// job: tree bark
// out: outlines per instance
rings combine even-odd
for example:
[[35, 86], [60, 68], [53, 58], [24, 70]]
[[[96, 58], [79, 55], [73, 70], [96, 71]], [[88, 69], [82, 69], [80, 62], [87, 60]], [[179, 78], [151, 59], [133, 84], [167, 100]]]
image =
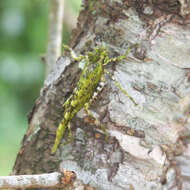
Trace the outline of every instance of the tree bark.
[[128, 189], [143, 190], [149, 190], [153, 189], [160, 190], [179, 189], [188, 190], [190, 183], [190, 146], [189, 142], [190, 130], [190, 121], [189, 116], [190, 108], [190, 11], [188, 1], [163, 0], [149, 1], [91, 0], [85, 0], [78, 19], [78, 24], [70, 44], [76, 53], [84, 53], [91, 50], [96, 46], [105, 45], [109, 50], [110, 57], [124, 54], [131, 45], [138, 44], [137, 48], [132, 48], [128, 58], [120, 63], [111, 63], [107, 68], [124, 89], [130, 94], [139, 106], [135, 106], [131, 100], [117, 88], [113, 80], [106, 76], [106, 86], [90, 108], [93, 114], [103, 122], [109, 134], [109, 140], [105, 141], [104, 133], [96, 126], [92, 126], [87, 122], [85, 114], [82, 109], [72, 121], [73, 141], [64, 146], [65, 138], [54, 156], [50, 154], [55, 138], [56, 129], [63, 116], [63, 104], [72, 92], [78, 80], [80, 73], [79, 66], [66, 55], [60, 58], [54, 72], [50, 74], [45, 83], [40, 96], [37, 100], [28, 118], [29, 122], [29, 128], [24, 138], [13, 169], [13, 174], [34, 174], [48, 172], [55, 172], [59, 168], [74, 171], [81, 182], [83, 189], [92, 188], [100, 190], [124, 190]]

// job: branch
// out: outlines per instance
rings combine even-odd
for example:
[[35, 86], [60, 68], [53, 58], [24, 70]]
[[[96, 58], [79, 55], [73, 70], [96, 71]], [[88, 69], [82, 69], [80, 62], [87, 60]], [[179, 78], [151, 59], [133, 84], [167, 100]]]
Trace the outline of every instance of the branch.
[[10, 176], [6, 176], [0, 177], [0, 189], [8, 189], [27, 188], [50, 188], [55, 187], [57, 188], [62, 187], [62, 188], [72, 184], [72, 182], [76, 179], [76, 175], [74, 172], [65, 170], [63, 173], [55, 172], [47, 174], [31, 175], [26, 175]]
[[62, 0], [50, 0], [49, 22], [48, 43], [47, 46], [46, 64], [46, 76], [51, 72], [53, 68], [56, 63], [57, 58], [61, 55], [62, 36], [62, 27], [64, 7], [64, 1]]
[[64, 6], [64, 16], [63, 21], [65, 25], [66, 25], [69, 30], [70, 31], [76, 27], [77, 17], [77, 15], [75, 11], [73, 11], [73, 10], [68, 2], [68, 1], [63, 2], [65, 3]]

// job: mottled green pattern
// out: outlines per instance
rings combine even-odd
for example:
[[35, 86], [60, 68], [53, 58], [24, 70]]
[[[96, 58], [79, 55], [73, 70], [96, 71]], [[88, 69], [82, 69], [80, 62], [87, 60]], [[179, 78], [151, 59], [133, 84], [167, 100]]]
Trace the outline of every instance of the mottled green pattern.
[[[70, 122], [77, 112], [84, 107], [88, 107], [87, 105], [90, 101], [100, 81], [103, 74], [104, 66], [111, 62], [121, 61], [126, 58], [128, 54], [130, 49], [129, 48], [125, 55], [120, 56], [109, 59], [107, 51], [104, 47], [98, 47], [100, 48], [95, 48], [93, 52], [89, 52], [86, 56], [80, 56], [74, 59], [78, 61], [84, 60], [85, 64], [82, 73], [76, 87], [73, 92], [63, 105], [65, 110], [64, 111], [64, 117], [60, 124], [59, 125], [56, 134], [56, 139], [53, 147], [51, 151], [52, 154], [55, 153], [65, 132], [65, 130], [68, 130], [68, 139], [70, 140], [72, 136], [71, 130], [70, 127]], [[132, 100], [135, 105], [136, 105], [135, 101], [133, 99], [121, 86], [117, 81], [113, 79], [114, 80], [117, 87], [126, 95]], [[107, 137], [106, 132], [104, 126], [100, 124], [101, 129], [104, 131], [106, 137]], [[69, 47], [65, 47], [70, 51], [71, 51]], [[111, 76], [108, 71], [107, 73]]]
[[89, 102], [93, 94], [97, 87], [102, 75], [103, 71], [103, 64], [108, 58], [106, 50], [103, 48], [96, 48], [94, 52], [92, 52], [88, 53], [88, 55], [84, 57], [85, 61], [85, 65], [79, 80], [76, 87], [73, 92], [64, 104], [64, 117], [60, 124], [59, 125], [56, 134], [56, 139], [54, 145], [52, 149], [52, 154], [55, 153], [58, 147], [66, 129], [68, 128], [68, 124], [79, 110], [84, 107], [85, 104]]

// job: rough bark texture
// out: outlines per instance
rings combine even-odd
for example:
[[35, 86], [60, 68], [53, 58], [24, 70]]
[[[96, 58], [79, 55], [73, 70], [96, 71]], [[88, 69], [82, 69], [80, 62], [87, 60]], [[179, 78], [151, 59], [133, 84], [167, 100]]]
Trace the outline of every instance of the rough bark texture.
[[61, 145], [54, 156], [49, 153], [55, 139], [55, 132], [59, 123], [63, 116], [63, 110], [62, 105], [71, 93], [77, 81], [80, 72], [76, 63], [74, 64], [66, 55], [60, 58], [57, 66], [46, 81], [39, 97], [29, 117], [29, 128], [25, 136], [13, 170], [13, 174], [30, 174], [56, 171], [59, 167], [74, 171], [77, 175], [82, 189], [88, 189], [92, 188], [100, 190], [124, 190], [128, 189], [143, 190], [149, 190], [154, 189], [158, 190], [177, 189], [188, 190], [190, 185], [190, 146], [189, 142], [190, 130], [190, 121], [189, 117], [190, 109], [190, 12], [189, 1], [161, 0], [153, 1], [139, 0], [135, 1], [109, 0], [85, 0], [71, 44], [76, 52], [83, 53], [93, 47], [104, 43], [109, 48], [111, 56], [125, 53], [128, 47], [134, 44], [138, 44], [138, 48], [133, 48], [128, 59], [118, 64], [110, 64], [108, 67], [116, 79], [128, 92], [139, 105], [135, 106], [116, 86], [110, 78], [106, 77], [107, 84], [96, 101], [91, 107], [92, 112], [104, 123], [109, 134], [109, 141], [105, 141], [104, 134], [96, 126], [92, 127], [85, 117], [82, 109], [72, 121], [73, 140], [71, 144]]

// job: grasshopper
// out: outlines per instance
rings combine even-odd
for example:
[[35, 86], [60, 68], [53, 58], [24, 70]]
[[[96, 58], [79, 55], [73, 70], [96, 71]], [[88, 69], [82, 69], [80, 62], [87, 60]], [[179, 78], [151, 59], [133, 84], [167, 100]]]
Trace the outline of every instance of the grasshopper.
[[[104, 68], [108, 63], [112, 62], [121, 61], [127, 57], [129, 51], [125, 54], [121, 56], [115, 57], [110, 59], [107, 50], [103, 47], [96, 47], [93, 52], [88, 52], [86, 56], [80, 56], [75, 60], [82, 60], [85, 64], [77, 84], [73, 91], [73, 92], [65, 102], [63, 106], [64, 108], [64, 115], [62, 120], [60, 123], [56, 132], [56, 137], [53, 148], [52, 148], [51, 152], [53, 155], [56, 151], [64, 134], [67, 129], [69, 132], [68, 138], [71, 138], [72, 135], [70, 127], [70, 123], [73, 117], [83, 108], [88, 108], [90, 102], [93, 96], [94, 92], [96, 92], [96, 90], [104, 74]], [[116, 84], [121, 90], [123, 92], [136, 104], [131, 96], [119, 85], [117, 81], [115, 81]]]

